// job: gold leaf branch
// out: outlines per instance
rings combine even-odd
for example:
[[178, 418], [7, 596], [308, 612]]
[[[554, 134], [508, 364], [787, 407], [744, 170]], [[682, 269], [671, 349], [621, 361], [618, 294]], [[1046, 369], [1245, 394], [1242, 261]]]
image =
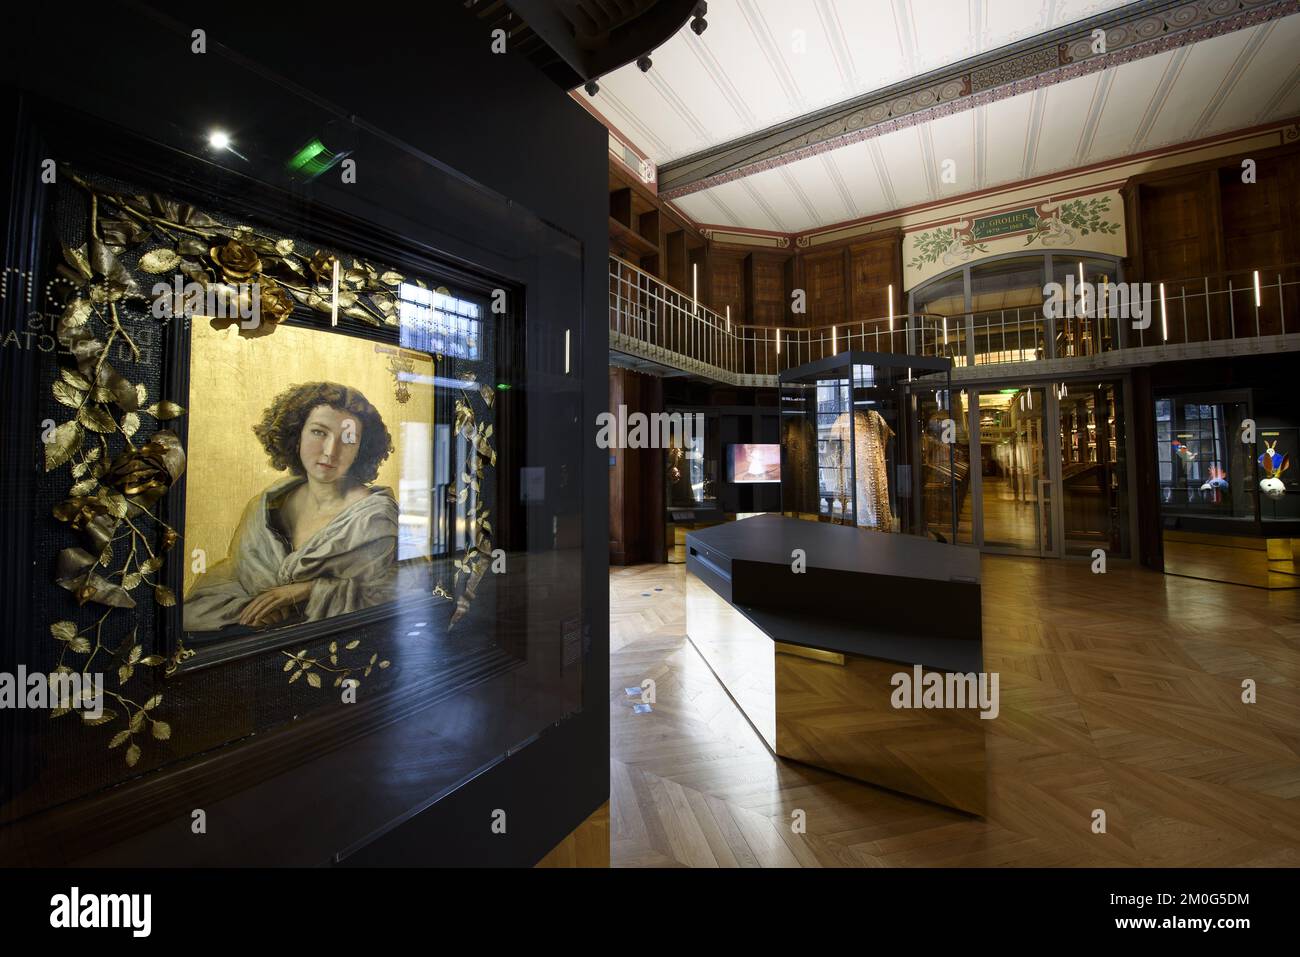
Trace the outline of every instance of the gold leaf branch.
[[[305, 648], [294, 655], [285, 650], [280, 653], [287, 658], [282, 671], [291, 674], [287, 681], [290, 685], [303, 676], [312, 688], [321, 688], [323, 683], [319, 672], [328, 672], [335, 675], [332, 687], [348, 685], [354, 688], [360, 686], [360, 679], [352, 676], [355, 671], [362, 671], [362, 677], [368, 677], [374, 668], [387, 669], [392, 662], [385, 660], [380, 660], [377, 653], [372, 654], [366, 665], [340, 666], [341, 651], [337, 641], [331, 641], [326, 657], [310, 657]], [[343, 645], [342, 651], [355, 651], [362, 643], [355, 639]]]

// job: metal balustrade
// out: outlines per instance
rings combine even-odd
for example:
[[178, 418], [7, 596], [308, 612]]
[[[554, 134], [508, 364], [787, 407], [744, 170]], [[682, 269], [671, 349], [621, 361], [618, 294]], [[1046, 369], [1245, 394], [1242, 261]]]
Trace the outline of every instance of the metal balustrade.
[[[808, 327], [751, 325], [734, 322], [623, 259], [609, 257], [610, 347], [616, 351], [736, 385], [775, 386], [780, 371], [848, 350], [949, 357], [960, 372], [974, 375], [974, 368], [1055, 360], [1080, 361], [1086, 366], [1140, 361], [1138, 350], [1159, 349], [1156, 360], [1214, 354], [1213, 344], [1232, 343], [1253, 351], [1300, 348], [1300, 271], [1290, 266], [1265, 278], [1252, 271], [1184, 281], [1150, 284], [1149, 296], [1136, 289], [1143, 319], [1134, 318], [1135, 307], [1110, 284], [1050, 311], [1041, 305], [947, 317], [926, 312]], [[1185, 346], [1176, 356], [1168, 350]]]

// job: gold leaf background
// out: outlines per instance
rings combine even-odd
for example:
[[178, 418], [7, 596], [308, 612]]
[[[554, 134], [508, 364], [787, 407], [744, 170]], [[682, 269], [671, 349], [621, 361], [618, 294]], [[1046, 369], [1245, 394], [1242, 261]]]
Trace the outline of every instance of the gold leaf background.
[[[389, 487], [398, 498], [403, 456], [403, 423], [426, 423], [431, 433], [434, 419], [434, 386], [425, 382], [409, 382], [410, 400], [399, 404], [389, 362], [397, 347], [345, 335], [284, 325], [267, 337], [240, 338], [237, 324], [217, 331], [206, 318], [194, 318], [190, 367], [188, 460], [185, 526], [185, 555], [176, 557], [185, 568], [184, 593], [188, 592], [197, 577], [192, 570], [191, 552], [197, 547], [205, 550], [209, 567], [226, 556], [231, 537], [248, 500], [290, 473], [273, 470], [252, 428], [273, 398], [289, 386], [308, 381], [333, 381], [360, 390], [379, 411], [393, 439], [394, 451], [380, 468], [375, 485]], [[417, 357], [413, 374], [430, 379], [435, 369], [431, 358], [403, 350], [404, 357]]]

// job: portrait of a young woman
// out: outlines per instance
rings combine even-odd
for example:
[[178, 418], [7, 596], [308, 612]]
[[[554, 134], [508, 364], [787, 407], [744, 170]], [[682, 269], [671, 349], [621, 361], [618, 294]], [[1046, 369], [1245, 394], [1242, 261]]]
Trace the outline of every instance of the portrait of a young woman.
[[381, 464], [393, 450], [392, 436], [377, 410], [358, 389], [332, 382], [310, 382], [291, 386], [275, 397], [252, 429], [274, 469], [290, 473], [252, 497], [245, 506], [224, 558], [198, 576], [184, 599], [183, 620], [186, 631], [207, 632], [236, 627], [259, 629], [291, 623], [316, 621], [378, 605], [393, 598], [399, 527], [399, 506], [391, 488], [374, 485]]

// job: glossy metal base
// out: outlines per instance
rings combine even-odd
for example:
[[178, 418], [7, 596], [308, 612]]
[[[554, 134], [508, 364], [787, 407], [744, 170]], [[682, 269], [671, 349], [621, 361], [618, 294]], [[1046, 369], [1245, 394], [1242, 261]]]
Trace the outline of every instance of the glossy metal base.
[[911, 666], [857, 655], [776, 642], [693, 574], [686, 575], [688, 637], [770, 749], [778, 755], [980, 816], [987, 810], [984, 728], [977, 709], [893, 708], [894, 674], [911, 672]]
[[1300, 588], [1300, 540], [1289, 538], [1261, 538], [1191, 533], [1166, 529], [1163, 533], [1164, 572], [1168, 574], [1274, 590]]

